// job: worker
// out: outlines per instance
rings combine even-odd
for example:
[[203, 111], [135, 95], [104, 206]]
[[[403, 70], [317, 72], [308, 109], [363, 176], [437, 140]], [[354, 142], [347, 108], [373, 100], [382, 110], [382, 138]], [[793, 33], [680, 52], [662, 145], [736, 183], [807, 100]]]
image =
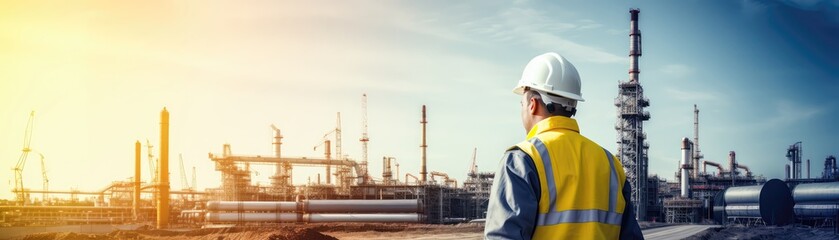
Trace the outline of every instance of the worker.
[[578, 72], [568, 60], [556, 53], [551, 52], [534, 57], [524, 69], [522, 76], [513, 92], [522, 96], [521, 105], [521, 117], [526, 133], [526, 140], [508, 149], [501, 160], [499, 169], [495, 176], [489, 201], [484, 233], [487, 239], [643, 239], [629, 196], [631, 190], [619, 159], [596, 143], [581, 135], [577, 121], [571, 117], [575, 115], [578, 102], [582, 102], [581, 81]]

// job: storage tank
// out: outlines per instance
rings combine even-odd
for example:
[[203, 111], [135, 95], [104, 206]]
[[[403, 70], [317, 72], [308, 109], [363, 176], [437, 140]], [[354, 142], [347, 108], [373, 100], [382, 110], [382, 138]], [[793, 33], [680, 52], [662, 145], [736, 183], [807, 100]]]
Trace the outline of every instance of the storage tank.
[[731, 187], [723, 192], [725, 214], [727, 219], [736, 218], [760, 218], [768, 225], [774, 225], [781, 226], [791, 223], [793, 218], [793, 206], [794, 204], [791, 192], [785, 183], [778, 179], [772, 179], [762, 185], [753, 186]]
[[794, 211], [797, 218], [834, 218], [839, 210], [839, 182], [828, 182], [826, 183], [818, 183], [800, 184], [795, 187], [792, 192], [794, 201], [795, 202]]

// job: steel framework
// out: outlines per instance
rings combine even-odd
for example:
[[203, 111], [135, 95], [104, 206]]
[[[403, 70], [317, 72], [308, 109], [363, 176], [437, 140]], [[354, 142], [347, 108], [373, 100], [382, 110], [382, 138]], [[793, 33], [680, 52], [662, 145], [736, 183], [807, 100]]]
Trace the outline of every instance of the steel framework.
[[644, 108], [649, 106], [649, 100], [644, 97], [643, 90], [638, 78], [639, 71], [638, 64], [638, 59], [641, 55], [641, 33], [638, 29], [638, 17], [639, 9], [630, 9], [631, 18], [630, 27], [630, 58], [629, 81], [619, 83], [619, 94], [615, 101], [617, 109], [618, 119], [616, 124], [617, 136], [618, 155], [622, 162], [628, 180], [632, 189], [631, 198], [635, 205], [638, 220], [646, 220], [646, 206], [649, 205], [646, 188], [648, 168], [648, 158], [647, 153], [649, 146], [645, 141], [646, 135], [643, 130], [643, 122], [650, 119], [649, 112], [644, 111]]

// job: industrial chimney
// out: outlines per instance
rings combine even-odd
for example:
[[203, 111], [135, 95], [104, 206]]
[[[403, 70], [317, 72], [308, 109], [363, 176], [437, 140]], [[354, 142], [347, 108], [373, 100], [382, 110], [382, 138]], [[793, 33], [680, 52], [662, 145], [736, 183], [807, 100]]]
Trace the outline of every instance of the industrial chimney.
[[164, 106], [164, 108], [161, 112], [160, 141], [161, 141], [160, 145], [159, 172], [159, 199], [157, 207], [157, 229], [164, 229], [168, 227], [169, 213], [170, 186], [169, 185], [169, 113]]
[[694, 168], [691, 166], [692, 152], [692, 145], [691, 141], [686, 138], [682, 138], [682, 145], [681, 150], [682, 154], [681, 163], [681, 198], [689, 198], [690, 196], [689, 184], [690, 178], [689, 171]]
[[427, 179], [427, 174], [426, 163], [427, 157], [426, 152], [427, 148], [426, 139], [426, 128], [427, 124], [426, 113], [426, 105], [422, 105], [422, 119], [420, 123], [421, 123], [422, 127], [422, 145], [420, 146], [422, 150], [421, 157], [421, 173], [420, 171], [421, 179], [421, 184], [425, 184]]

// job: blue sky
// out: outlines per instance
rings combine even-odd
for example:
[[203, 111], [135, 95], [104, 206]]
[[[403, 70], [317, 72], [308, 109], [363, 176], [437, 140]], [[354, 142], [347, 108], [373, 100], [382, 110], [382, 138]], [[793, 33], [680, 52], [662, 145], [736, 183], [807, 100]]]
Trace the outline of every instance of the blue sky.
[[[584, 98], [577, 115], [582, 133], [614, 152], [617, 82], [627, 78], [629, 7], [641, 8], [640, 25], [644, 40], [640, 79], [651, 102], [652, 119], [645, 124], [650, 144], [650, 172], [672, 180], [679, 157], [679, 138], [693, 136], [693, 103], [701, 110], [701, 149], [708, 160], [725, 162], [729, 151], [736, 151], [739, 161], [768, 178], [783, 178], [785, 148], [797, 141], [804, 141], [804, 158], [813, 160], [812, 175], [820, 175], [824, 156], [839, 154], [837, 117], [839, 84], [839, 1], [639, 1], [612, 3], [596, 1], [480, 1], [357, 1], [255, 2], [248, 4], [216, 2], [175, 2], [114, 3], [105, 1], [80, 4], [44, 3], [4, 3], [0, 17], [0, 116], [0, 165], [11, 168], [18, 158], [28, 111], [37, 111], [33, 148], [45, 154], [52, 189], [96, 190], [115, 180], [125, 180], [132, 175], [133, 141], [149, 139], [157, 146], [157, 116], [164, 105], [170, 110], [172, 119], [172, 159], [182, 152], [187, 167], [196, 166], [200, 188], [217, 187], [221, 177], [205, 154], [221, 151], [221, 144], [230, 143], [235, 154], [271, 154], [271, 123], [281, 127], [284, 137], [283, 152], [289, 156], [322, 156], [311, 149], [334, 124], [335, 112], [343, 112], [344, 152], [354, 159], [360, 158], [360, 97], [368, 93], [371, 175], [381, 176], [381, 156], [396, 156], [402, 174], [419, 172], [420, 108], [425, 103], [429, 109], [429, 170], [446, 172], [463, 182], [473, 148], [478, 147], [478, 164], [481, 171], [494, 171], [503, 151], [525, 136], [519, 117], [519, 97], [510, 92], [530, 57], [556, 50], [576, 65], [582, 77]], [[24, 174], [27, 186], [38, 190], [40, 179], [38, 159], [31, 157]], [[295, 168], [295, 182], [301, 184], [323, 170], [303, 167]], [[258, 165], [255, 181], [266, 184], [274, 168]], [[11, 198], [12, 171], [0, 186], [0, 198]], [[171, 165], [174, 186], [180, 186], [177, 164]], [[144, 181], [148, 177], [144, 158]]]

